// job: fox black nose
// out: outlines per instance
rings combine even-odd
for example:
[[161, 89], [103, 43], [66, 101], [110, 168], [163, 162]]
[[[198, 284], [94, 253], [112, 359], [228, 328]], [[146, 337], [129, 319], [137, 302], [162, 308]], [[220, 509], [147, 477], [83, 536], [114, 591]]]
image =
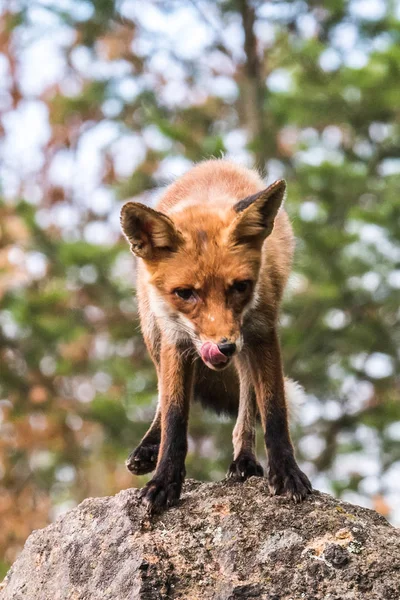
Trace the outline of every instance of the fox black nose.
[[225, 356], [230, 357], [235, 353], [236, 349], [236, 345], [235, 343], [231, 343], [227, 342], [229, 343], [222, 343], [218, 344], [218, 348], [220, 352], [224, 354]]

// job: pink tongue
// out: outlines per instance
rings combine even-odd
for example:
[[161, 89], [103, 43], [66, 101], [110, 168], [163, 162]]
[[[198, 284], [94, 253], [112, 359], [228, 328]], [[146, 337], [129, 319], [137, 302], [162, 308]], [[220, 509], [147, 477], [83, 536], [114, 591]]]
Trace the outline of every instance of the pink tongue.
[[201, 350], [201, 354], [203, 361], [207, 362], [213, 365], [216, 365], [228, 362], [228, 357], [221, 353], [217, 345], [211, 342], [207, 342], [202, 345]]

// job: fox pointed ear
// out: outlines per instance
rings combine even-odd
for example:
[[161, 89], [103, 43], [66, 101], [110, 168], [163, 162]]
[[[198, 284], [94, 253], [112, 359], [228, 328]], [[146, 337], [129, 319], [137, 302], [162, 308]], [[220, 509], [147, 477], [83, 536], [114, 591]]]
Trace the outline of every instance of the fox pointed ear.
[[121, 226], [124, 234], [130, 244], [132, 252], [138, 257], [148, 260], [161, 257], [167, 253], [176, 251], [183, 239], [180, 233], [175, 227], [171, 219], [164, 214], [140, 203], [132, 202], [128, 202], [122, 207], [121, 214]]
[[240, 201], [233, 206], [233, 209], [238, 215], [234, 221], [231, 234], [235, 244], [246, 243], [261, 244], [272, 232], [276, 216], [284, 198], [287, 183], [283, 180], [278, 180], [267, 188]]

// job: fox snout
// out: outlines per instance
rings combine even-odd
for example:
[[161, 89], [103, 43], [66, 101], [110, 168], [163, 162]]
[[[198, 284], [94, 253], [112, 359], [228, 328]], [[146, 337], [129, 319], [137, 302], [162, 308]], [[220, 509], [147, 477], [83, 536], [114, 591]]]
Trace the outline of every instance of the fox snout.
[[232, 356], [236, 353], [237, 349], [236, 343], [223, 340], [220, 343], [208, 342], [203, 343], [200, 350], [201, 358], [208, 367], [220, 369], [228, 365]]
[[223, 341], [225, 342], [220, 343], [217, 345], [220, 352], [227, 357], [230, 357], [234, 355], [236, 351], [236, 343], [228, 342]]

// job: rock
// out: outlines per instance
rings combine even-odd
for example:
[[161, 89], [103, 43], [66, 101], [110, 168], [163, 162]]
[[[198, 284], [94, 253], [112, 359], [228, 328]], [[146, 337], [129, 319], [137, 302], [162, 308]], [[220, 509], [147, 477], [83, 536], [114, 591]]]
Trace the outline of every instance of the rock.
[[340, 567], [346, 565], [349, 561], [349, 556], [347, 548], [338, 544], [328, 544], [323, 553], [323, 557], [335, 567]]
[[237, 600], [257, 598], [263, 600], [400, 600], [400, 532], [375, 512], [336, 500], [328, 495], [316, 492], [298, 506], [283, 497], [269, 498], [264, 479], [252, 478], [244, 484], [227, 481], [215, 483], [186, 482], [181, 503], [150, 522], [135, 489], [124, 490], [114, 497], [90, 498], [43, 530], [33, 532], [2, 585], [0, 600]]

